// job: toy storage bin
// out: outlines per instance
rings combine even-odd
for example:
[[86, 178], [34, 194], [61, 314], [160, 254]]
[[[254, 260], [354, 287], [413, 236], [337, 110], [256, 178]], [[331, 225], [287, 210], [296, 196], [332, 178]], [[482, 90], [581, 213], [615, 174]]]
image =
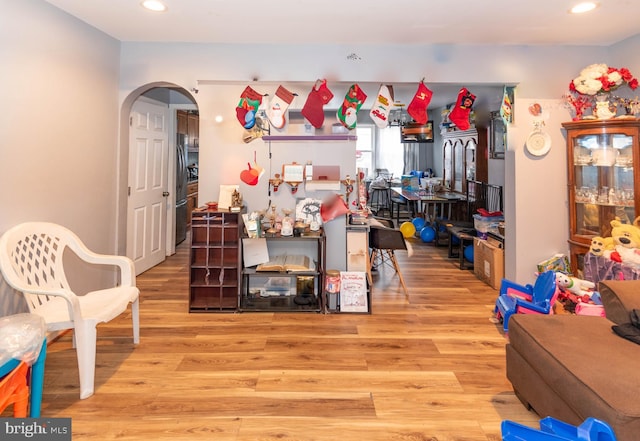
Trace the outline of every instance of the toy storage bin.
[[487, 233], [491, 232], [498, 234], [500, 225], [504, 220], [504, 216], [500, 216], [486, 217], [479, 214], [473, 214], [474, 222], [474, 227], [477, 232], [477, 237], [483, 239], [487, 239]]

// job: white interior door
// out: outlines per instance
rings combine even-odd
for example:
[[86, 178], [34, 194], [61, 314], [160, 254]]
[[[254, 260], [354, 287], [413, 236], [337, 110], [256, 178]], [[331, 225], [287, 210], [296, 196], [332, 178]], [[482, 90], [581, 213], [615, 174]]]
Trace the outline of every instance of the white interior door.
[[131, 113], [129, 157], [127, 228], [127, 254], [135, 263], [136, 275], [141, 273], [163, 261], [166, 256], [166, 234], [168, 190], [168, 131], [169, 111], [167, 106], [139, 100], [134, 103]]

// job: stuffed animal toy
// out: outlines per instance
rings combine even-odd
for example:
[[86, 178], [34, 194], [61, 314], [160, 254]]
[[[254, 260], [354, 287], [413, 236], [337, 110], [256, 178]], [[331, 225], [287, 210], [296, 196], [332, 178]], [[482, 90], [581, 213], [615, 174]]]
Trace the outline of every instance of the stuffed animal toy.
[[626, 248], [640, 248], [640, 228], [638, 228], [640, 217], [635, 219], [633, 224], [623, 224], [618, 217], [610, 222], [612, 228], [611, 235], [615, 245], [619, 245]]
[[[636, 269], [640, 268], [640, 249], [634, 248], [627, 248], [620, 245], [616, 245], [614, 253], [617, 253], [620, 259], [619, 261], [623, 264], [631, 267]], [[612, 254], [612, 258], [614, 257]]]
[[574, 295], [584, 301], [588, 301], [594, 292], [596, 286], [595, 283], [574, 277], [568, 275], [560, 272], [556, 272], [556, 280], [558, 288], [563, 291]]
[[615, 247], [614, 239], [611, 237], [606, 237], [596, 236], [591, 240], [590, 253], [596, 256], [601, 256], [610, 257], [610, 253]]

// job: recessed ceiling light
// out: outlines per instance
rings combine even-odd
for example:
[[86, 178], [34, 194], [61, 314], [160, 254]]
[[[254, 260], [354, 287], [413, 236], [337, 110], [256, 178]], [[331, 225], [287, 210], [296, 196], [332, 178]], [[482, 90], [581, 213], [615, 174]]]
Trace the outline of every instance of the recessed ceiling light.
[[598, 6], [598, 3], [594, 2], [584, 2], [578, 4], [571, 8], [570, 12], [576, 14], [588, 12], [594, 9]]
[[163, 12], [167, 10], [167, 8], [165, 4], [158, 0], [146, 0], [141, 2], [141, 5], [145, 8], [152, 11], [157, 12]]

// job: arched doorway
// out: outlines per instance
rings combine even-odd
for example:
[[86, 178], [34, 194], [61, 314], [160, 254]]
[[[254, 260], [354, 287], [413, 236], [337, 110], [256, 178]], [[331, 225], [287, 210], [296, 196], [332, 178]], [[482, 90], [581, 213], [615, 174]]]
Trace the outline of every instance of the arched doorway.
[[180, 109], [198, 110], [198, 106], [193, 95], [185, 89], [172, 83], [158, 82], [139, 87], [128, 95], [122, 103], [118, 187], [118, 250], [134, 260], [137, 275], [162, 261], [175, 251], [176, 174], [177, 169], [176, 146], [176, 112]]

